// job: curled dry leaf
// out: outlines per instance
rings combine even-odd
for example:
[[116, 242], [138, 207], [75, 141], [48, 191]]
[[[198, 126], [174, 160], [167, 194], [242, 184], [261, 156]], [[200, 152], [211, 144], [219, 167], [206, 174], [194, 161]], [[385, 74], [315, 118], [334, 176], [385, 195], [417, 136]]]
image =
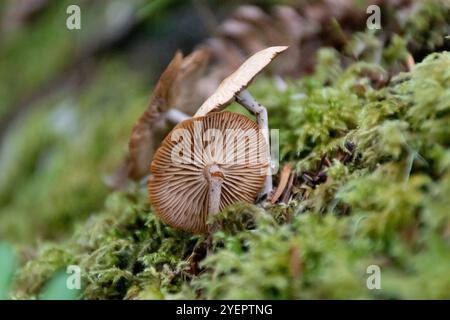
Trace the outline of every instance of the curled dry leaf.
[[205, 76], [211, 57], [211, 50], [206, 46], [201, 46], [183, 59], [182, 63], [170, 90], [169, 108], [175, 108], [189, 115], [193, 115], [197, 108], [207, 97], [212, 91], [201, 94], [199, 80]]
[[290, 164], [286, 164], [283, 168], [281, 174], [280, 173], [280, 178], [277, 189], [273, 195], [270, 200], [272, 204], [276, 203], [277, 201], [281, 196], [285, 190], [288, 184], [291, 174], [292, 170], [292, 166]]
[[169, 108], [170, 94], [170, 89], [180, 69], [183, 59], [182, 53], [178, 51], [168, 66], [162, 74], [157, 84], [150, 101], [149, 105], [137, 122], [133, 128], [129, 144], [128, 176], [133, 179], [137, 180], [149, 172], [148, 170], [153, 151], [155, 148], [155, 142], [154, 131], [157, 126], [161, 127], [161, 123], [158, 124], [161, 117], [161, 113], [165, 111]]
[[138, 180], [149, 173], [150, 164], [154, 153], [160, 142], [170, 129], [169, 125], [163, 116], [170, 108], [175, 108], [189, 115], [193, 113], [203, 97], [191, 93], [196, 91], [197, 79], [202, 76], [204, 72], [209, 59], [209, 51], [205, 46], [193, 52], [191, 55], [184, 58], [181, 52], [177, 52], [173, 59], [162, 74], [156, 86], [148, 106], [133, 128], [129, 143], [128, 170], [128, 177], [134, 180]]

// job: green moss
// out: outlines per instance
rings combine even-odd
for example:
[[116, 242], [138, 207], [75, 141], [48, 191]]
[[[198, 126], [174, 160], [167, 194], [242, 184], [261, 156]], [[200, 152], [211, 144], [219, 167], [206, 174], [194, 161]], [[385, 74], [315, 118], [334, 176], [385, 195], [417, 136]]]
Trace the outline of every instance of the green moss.
[[[95, 299], [112, 298], [313, 298], [448, 298], [448, 278], [449, 248], [448, 227], [450, 222], [448, 193], [450, 189], [450, 178], [448, 157], [449, 137], [439, 133], [438, 128], [449, 119], [449, 102], [448, 95], [450, 52], [431, 55], [409, 73], [400, 74], [385, 87], [374, 89], [366, 73], [384, 73], [380, 67], [365, 63], [358, 63], [342, 70], [336, 69], [336, 78], [324, 80], [320, 67], [315, 75], [289, 85], [289, 89], [267, 100], [273, 127], [283, 119], [281, 146], [284, 151], [283, 162], [294, 162], [298, 176], [293, 198], [288, 204], [278, 204], [264, 209], [254, 205], [237, 204], [227, 209], [214, 219], [220, 230], [213, 235], [213, 251], [205, 259], [205, 238], [177, 231], [161, 223], [149, 207], [145, 193], [137, 189], [109, 195], [102, 213], [90, 218], [67, 243], [46, 248], [23, 268], [16, 284], [18, 296], [34, 296], [57, 269], [69, 263], [79, 264], [83, 271], [83, 297]], [[382, 290], [366, 289], [367, 267], [372, 264], [380, 265], [382, 272]], [[314, 186], [309, 186], [301, 176], [307, 170], [318, 170], [321, 165], [327, 180]], [[263, 102], [271, 80], [265, 79], [255, 83], [253, 92]], [[320, 160], [325, 153], [330, 159], [331, 164], [324, 166]], [[351, 155], [344, 161], [341, 156], [344, 149]], [[356, 84], [363, 84], [364, 91], [354, 90]], [[354, 148], [347, 148], [345, 141], [352, 141]]]
[[185, 261], [189, 256], [199, 240], [186, 233], [175, 230], [161, 223], [150, 210], [146, 200], [146, 195], [138, 191], [127, 193], [116, 193], [109, 196], [105, 204], [104, 211], [93, 216], [84, 225], [80, 225], [76, 232], [74, 237], [63, 246], [51, 246], [43, 249], [39, 254], [39, 259], [29, 262], [20, 273], [17, 283], [17, 296], [22, 297], [36, 294], [45, 284], [55, 271], [69, 264], [79, 264], [83, 273], [83, 285], [84, 297], [93, 299], [135, 297], [142, 289], [147, 292], [151, 290], [160, 296], [171, 292], [181, 284], [188, 266]]

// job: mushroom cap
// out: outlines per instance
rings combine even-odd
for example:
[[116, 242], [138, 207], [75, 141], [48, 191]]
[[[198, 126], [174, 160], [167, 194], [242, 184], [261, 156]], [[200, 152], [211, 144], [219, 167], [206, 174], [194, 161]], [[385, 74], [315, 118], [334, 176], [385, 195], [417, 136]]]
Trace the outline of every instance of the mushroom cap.
[[209, 197], [209, 185], [206, 173], [211, 165], [216, 165], [222, 170], [223, 178], [220, 200], [220, 210], [233, 203], [240, 202], [254, 202], [265, 181], [268, 165], [267, 145], [256, 123], [250, 119], [238, 113], [220, 112], [186, 120], [177, 125], [164, 140], [156, 153], [151, 165], [152, 174], [148, 186], [150, 200], [158, 216], [166, 223], [176, 228], [195, 233], [207, 233], [207, 228]]
[[287, 46], [275, 46], [267, 48], [256, 53], [248, 59], [233, 73], [221, 82], [218, 88], [200, 107], [194, 116], [196, 117], [205, 115], [213, 111], [219, 111], [228, 105], [234, 98], [236, 94], [237, 94], [247, 87], [254, 77], [279, 54], [288, 48]]

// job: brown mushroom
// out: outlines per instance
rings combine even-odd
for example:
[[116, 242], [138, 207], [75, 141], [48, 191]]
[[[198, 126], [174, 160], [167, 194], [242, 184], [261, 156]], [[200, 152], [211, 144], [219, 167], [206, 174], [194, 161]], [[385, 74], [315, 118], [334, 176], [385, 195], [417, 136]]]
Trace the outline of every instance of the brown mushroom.
[[[256, 53], [248, 59], [231, 75], [222, 81], [218, 88], [200, 107], [194, 116], [202, 116], [214, 111], [221, 111], [228, 105], [235, 100], [251, 112], [256, 115], [257, 121], [260, 129], [265, 139], [267, 146], [268, 163], [270, 164], [270, 148], [268, 124], [268, 117], [266, 108], [257, 102], [246, 89], [255, 76], [275, 58], [280, 53], [286, 50], [288, 46], [277, 46], [267, 48]], [[272, 183], [271, 168], [269, 164], [265, 185], [260, 196], [268, 195], [272, 189]]]
[[186, 120], [178, 124], [164, 140], [156, 153], [151, 165], [152, 176], [149, 181], [148, 188], [151, 202], [160, 218], [166, 223], [177, 228], [196, 233], [205, 233], [212, 230], [207, 225], [209, 217], [217, 213], [226, 206], [238, 202], [254, 202], [264, 183], [268, 165], [267, 146], [264, 138], [255, 122], [243, 115], [237, 113], [223, 112], [214, 112], [206, 115]]

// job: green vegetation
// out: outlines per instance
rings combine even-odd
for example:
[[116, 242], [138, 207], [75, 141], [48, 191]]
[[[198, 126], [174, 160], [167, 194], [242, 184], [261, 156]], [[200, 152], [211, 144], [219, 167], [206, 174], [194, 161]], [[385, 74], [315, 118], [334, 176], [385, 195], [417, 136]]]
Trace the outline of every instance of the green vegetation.
[[[109, 195], [102, 212], [91, 217], [66, 244], [42, 246], [37, 259], [30, 261], [20, 272], [17, 287], [19, 296], [35, 295], [53, 271], [70, 264], [79, 264], [84, 272], [84, 298], [276, 298], [449, 298], [450, 280], [447, 267], [450, 262], [449, 235], [450, 150], [449, 117], [450, 53], [432, 54], [410, 72], [398, 75], [385, 87], [378, 89], [372, 88], [370, 76], [385, 72], [379, 66], [366, 63], [357, 63], [346, 69], [339, 69], [337, 52], [328, 49], [321, 51], [319, 67], [314, 75], [292, 83], [286, 92], [276, 92], [269, 79], [262, 79], [253, 86], [255, 95], [268, 105], [273, 127], [277, 127], [277, 121], [283, 121], [281, 144], [284, 162], [292, 162], [300, 175], [305, 169], [317, 170], [323, 155], [327, 155], [332, 165], [324, 168], [327, 180], [312, 189], [300, 179], [295, 186], [293, 201], [265, 209], [249, 204], [239, 204], [229, 208], [218, 217], [221, 230], [214, 235], [214, 252], [198, 263], [198, 258], [204, 256], [203, 237], [190, 235], [163, 225], [151, 211], [144, 191], [137, 189]], [[365, 285], [366, 269], [371, 264], [380, 265], [383, 271], [383, 290], [368, 290]], [[346, 162], [340, 161], [338, 155], [343, 149], [352, 155]], [[325, 66], [335, 66], [333, 79], [325, 75]], [[352, 141], [355, 150], [348, 150], [346, 141]]]

